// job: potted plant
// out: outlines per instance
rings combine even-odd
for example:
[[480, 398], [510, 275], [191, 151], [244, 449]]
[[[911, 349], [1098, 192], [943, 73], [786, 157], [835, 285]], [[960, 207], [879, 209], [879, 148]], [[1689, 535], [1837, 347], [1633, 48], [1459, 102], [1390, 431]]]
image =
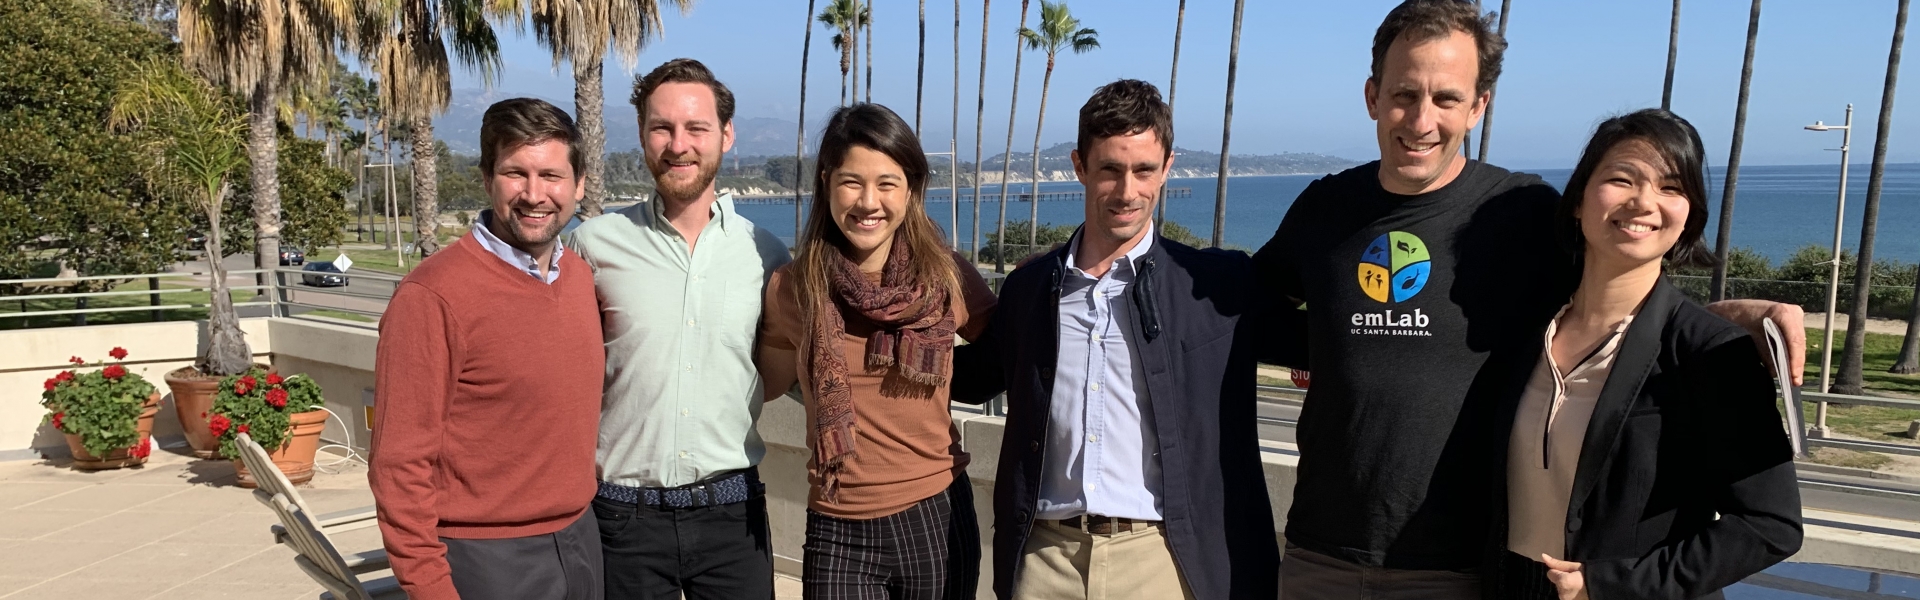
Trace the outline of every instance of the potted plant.
[[114, 129], [130, 135], [140, 147], [149, 184], [156, 196], [191, 203], [206, 216], [209, 224], [204, 250], [209, 270], [210, 300], [207, 349], [193, 365], [167, 373], [165, 378], [174, 393], [176, 412], [190, 444], [201, 458], [211, 457], [216, 443], [203, 416], [210, 410], [213, 389], [222, 378], [242, 373], [253, 367], [251, 352], [241, 330], [221, 260], [224, 255], [221, 217], [232, 192], [231, 177], [250, 162], [243, 144], [248, 127], [231, 100], [171, 59], [155, 59], [139, 65], [135, 73], [117, 88], [110, 117]]
[[[74, 458], [74, 468], [86, 470], [110, 469], [146, 463], [150, 454], [152, 422], [161, 398], [154, 387], [140, 376], [130, 372], [119, 362], [129, 354], [123, 348], [115, 347], [109, 353], [115, 363], [94, 363], [102, 368], [82, 373], [66, 369], [44, 382], [41, 404], [48, 410], [46, 421], [63, 434]], [[87, 364], [81, 358], [73, 357], [69, 361], [77, 366]]]
[[295, 484], [311, 480], [320, 435], [330, 414], [323, 410], [321, 387], [310, 377], [299, 375], [285, 378], [261, 368], [254, 369], [220, 380], [212, 407], [205, 417], [218, 443], [218, 452], [222, 457], [232, 460], [239, 475], [238, 484], [242, 487], [255, 487], [256, 483], [241, 461], [235, 435], [245, 432], [269, 452], [274, 464]]

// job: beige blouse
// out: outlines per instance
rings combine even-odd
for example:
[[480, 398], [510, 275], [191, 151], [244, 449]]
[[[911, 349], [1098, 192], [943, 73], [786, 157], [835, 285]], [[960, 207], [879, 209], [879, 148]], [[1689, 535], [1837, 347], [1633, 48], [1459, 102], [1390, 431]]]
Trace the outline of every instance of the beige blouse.
[[1522, 395], [1510, 435], [1507, 465], [1509, 518], [1507, 548], [1536, 562], [1543, 553], [1558, 559], [1565, 559], [1565, 532], [1570, 498], [1586, 432], [1597, 400], [1605, 384], [1632, 316], [1617, 324], [1610, 335], [1590, 355], [1568, 370], [1555, 363], [1551, 350], [1553, 338], [1567, 310], [1564, 306], [1546, 330], [1542, 355]]

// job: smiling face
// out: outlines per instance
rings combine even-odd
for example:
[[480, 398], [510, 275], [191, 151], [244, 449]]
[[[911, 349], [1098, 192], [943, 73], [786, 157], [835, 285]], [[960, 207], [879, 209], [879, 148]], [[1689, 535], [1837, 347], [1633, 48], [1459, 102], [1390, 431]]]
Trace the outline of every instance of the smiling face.
[[1476, 93], [1479, 60], [1475, 40], [1469, 33], [1454, 31], [1445, 37], [1415, 42], [1404, 39], [1395, 40], [1386, 53], [1379, 80], [1368, 80], [1365, 90], [1368, 113], [1374, 121], [1381, 154], [1380, 181], [1387, 191], [1405, 195], [1427, 193], [1450, 183], [1466, 165], [1459, 148], [1472, 126], [1479, 121], [1490, 94]]
[[850, 146], [840, 165], [828, 175], [830, 210], [835, 224], [849, 242], [849, 259], [860, 265], [863, 271], [878, 271], [884, 264], [896, 231], [907, 218], [911, 197], [911, 189], [903, 167], [884, 153], [862, 146]]
[[1139, 133], [1118, 135], [1092, 140], [1083, 156], [1077, 149], [1071, 155], [1076, 175], [1085, 188], [1085, 216], [1086, 242], [1123, 247], [1139, 240], [1143, 235], [1171, 165], [1171, 158], [1153, 130], [1149, 128]]
[[487, 230], [510, 245], [535, 256], [545, 256], [550, 253], [555, 240], [574, 213], [576, 204], [584, 196], [584, 189], [571, 166], [568, 143], [558, 140], [545, 140], [511, 148], [497, 158], [491, 174], [482, 182], [491, 200], [492, 217]]
[[1678, 175], [1669, 167], [1668, 162], [1652, 145], [1642, 139], [1629, 139], [1610, 148], [1601, 160], [1584, 190], [1581, 203], [1576, 212], [1581, 233], [1585, 240], [1586, 261], [1627, 270], [1660, 261], [1676, 243], [1687, 224], [1690, 208]]
[[647, 165], [656, 182], [659, 194], [670, 201], [690, 202], [712, 194], [714, 181], [725, 154], [732, 147], [734, 136], [732, 124], [720, 122], [713, 90], [705, 84], [676, 82], [661, 85], [647, 97], [640, 127]]

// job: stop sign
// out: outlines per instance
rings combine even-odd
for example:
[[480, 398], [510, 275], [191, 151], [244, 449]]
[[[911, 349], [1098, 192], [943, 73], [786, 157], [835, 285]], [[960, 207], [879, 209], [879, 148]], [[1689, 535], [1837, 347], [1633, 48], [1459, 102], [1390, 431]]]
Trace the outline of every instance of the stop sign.
[[1304, 389], [1309, 388], [1310, 382], [1310, 374], [1307, 370], [1293, 369], [1291, 373], [1290, 377], [1293, 384], [1298, 387]]

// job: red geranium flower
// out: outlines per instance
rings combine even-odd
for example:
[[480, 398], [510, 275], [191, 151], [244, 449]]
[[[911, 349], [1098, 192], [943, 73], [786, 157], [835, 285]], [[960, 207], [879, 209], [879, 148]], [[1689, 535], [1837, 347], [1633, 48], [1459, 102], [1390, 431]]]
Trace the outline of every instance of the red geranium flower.
[[266, 402], [276, 408], [285, 408], [288, 401], [288, 394], [285, 389], [277, 388], [269, 390], [266, 394]]
[[68, 362], [74, 364], [83, 364], [86, 362], [79, 357], [73, 356], [68, 359]]
[[140, 444], [131, 449], [130, 453], [132, 457], [141, 458], [146, 458], [150, 456], [152, 446], [150, 437], [149, 439], [143, 439]]
[[109, 353], [110, 356], [117, 360], [125, 359], [128, 355], [128, 351], [121, 347], [114, 347]]
[[209, 420], [209, 431], [216, 437], [220, 437], [232, 426], [232, 422], [225, 415], [214, 413]]
[[243, 434], [249, 432], [249, 426], [246, 424], [240, 424], [237, 428], [236, 432]]
[[271, 386], [278, 386], [285, 380], [276, 373], [269, 373], [266, 378], [266, 383]]
[[55, 376], [55, 380], [62, 383], [74, 380], [76, 376], [70, 371], [62, 371]]
[[58, 386], [59, 382], [56, 378], [50, 378], [44, 382], [44, 390], [50, 391], [54, 389]]
[[237, 395], [248, 395], [258, 383], [256, 379], [250, 375], [241, 377], [237, 380], [234, 386], [234, 393]]
[[64, 432], [64, 427], [63, 423], [64, 419], [64, 412], [57, 412], [52, 415], [51, 422], [56, 429]]
[[127, 371], [123, 366], [116, 364], [105, 367], [101, 374], [108, 379], [117, 379], [126, 375]]

